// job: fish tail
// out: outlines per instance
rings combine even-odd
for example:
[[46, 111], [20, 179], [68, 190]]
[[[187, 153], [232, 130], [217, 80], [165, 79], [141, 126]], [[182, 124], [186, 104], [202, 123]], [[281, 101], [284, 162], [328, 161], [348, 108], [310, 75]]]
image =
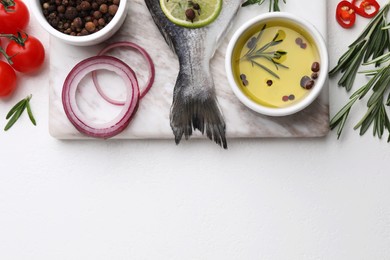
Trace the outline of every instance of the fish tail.
[[222, 113], [219, 107], [215, 93], [214, 86], [212, 79], [204, 81], [212, 86], [199, 87], [201, 88], [194, 87], [192, 81], [188, 79], [180, 72], [178, 78], [174, 91], [173, 102], [171, 107], [170, 120], [170, 124], [174, 134], [176, 144], [179, 144], [184, 134], [186, 141], [192, 135], [192, 131], [198, 129], [203, 135], [205, 132], [209, 139], [214, 141], [225, 149], [227, 149], [227, 143], [225, 134], [226, 126]]

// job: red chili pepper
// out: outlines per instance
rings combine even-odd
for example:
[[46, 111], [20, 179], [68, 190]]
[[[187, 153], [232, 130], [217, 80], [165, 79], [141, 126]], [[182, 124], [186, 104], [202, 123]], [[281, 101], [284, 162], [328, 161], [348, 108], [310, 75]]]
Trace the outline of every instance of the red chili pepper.
[[375, 0], [352, 0], [352, 4], [357, 14], [367, 18], [371, 18], [375, 16], [379, 11], [380, 7], [379, 3]]
[[341, 26], [345, 28], [351, 28], [354, 24], [356, 19], [356, 15], [354, 5], [347, 1], [342, 1], [337, 5], [336, 12], [336, 19]]

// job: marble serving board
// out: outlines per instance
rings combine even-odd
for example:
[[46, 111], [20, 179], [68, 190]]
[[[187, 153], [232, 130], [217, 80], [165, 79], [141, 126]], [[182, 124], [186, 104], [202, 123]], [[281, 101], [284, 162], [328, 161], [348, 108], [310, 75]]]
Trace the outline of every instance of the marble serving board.
[[[292, 116], [280, 117], [271, 117], [260, 115], [250, 110], [240, 103], [233, 93], [228, 84], [224, 67], [224, 61], [225, 51], [229, 40], [236, 29], [247, 20], [261, 13], [268, 12], [268, 2], [260, 6], [256, 5], [241, 8], [231, 28], [223, 42], [219, 46], [212, 61], [211, 68], [215, 83], [217, 96], [226, 121], [227, 138], [282, 137], [318, 137], [326, 135], [329, 129], [329, 112], [328, 87], [327, 85], [316, 101], [306, 109]], [[155, 82], [150, 92], [140, 102], [139, 108], [128, 128], [113, 138], [128, 139], [157, 139], [174, 138], [169, 123], [169, 115], [172, 98], [172, 93], [178, 72], [178, 62], [176, 56], [171, 52], [157, 28], [153, 22], [143, 0], [129, 0], [128, 16], [122, 28], [109, 42], [122, 41], [132, 41], [144, 47], [150, 54], [156, 66], [156, 75]], [[85, 58], [96, 55], [108, 42], [97, 46], [89, 47], [79, 47], [67, 45], [52, 37], [50, 41], [50, 103], [49, 129], [52, 136], [59, 139], [81, 139], [90, 138], [77, 131], [67, 118], [64, 112], [61, 99], [61, 93], [64, 80], [71, 69], [79, 62]], [[99, 96], [89, 80], [85, 79], [79, 86], [78, 105], [85, 115], [95, 116], [90, 119], [100, 122], [108, 121], [120, 112], [120, 107], [109, 104]], [[299, 5], [294, 1], [287, 1], [287, 4], [281, 4], [282, 10], [303, 17], [313, 23], [325, 38], [327, 34], [326, 17], [326, 0], [299, 0]], [[112, 55], [119, 57], [135, 69], [141, 86], [147, 79], [147, 66], [138, 54], [128, 49], [124, 48], [113, 51]], [[111, 97], [120, 99], [124, 87], [116, 76], [107, 73], [98, 79], [110, 87], [118, 85], [112, 92]], [[197, 130], [193, 136], [201, 136]]]

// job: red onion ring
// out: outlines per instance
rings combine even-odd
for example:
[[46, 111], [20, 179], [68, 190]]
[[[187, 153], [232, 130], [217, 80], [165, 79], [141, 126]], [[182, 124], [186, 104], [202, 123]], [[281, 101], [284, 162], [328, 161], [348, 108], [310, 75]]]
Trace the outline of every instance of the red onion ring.
[[[108, 138], [118, 134], [126, 128], [130, 122], [136, 110], [137, 111], [140, 94], [139, 88], [136, 76], [133, 70], [126, 64], [117, 58], [109, 56], [96, 56], [94, 57], [88, 58], [78, 63], [70, 72], [64, 82], [62, 93], [62, 100], [65, 113], [70, 121], [80, 132], [93, 137], [104, 138]], [[121, 111], [114, 119], [107, 123], [101, 124], [97, 124], [87, 119], [79, 109], [76, 102], [76, 91], [81, 80], [89, 73], [101, 69], [109, 70], [120, 76], [123, 80], [127, 89], [126, 100]]]
[[[131, 42], [117, 42], [111, 44], [107, 46], [98, 53], [98, 55], [104, 55], [110, 50], [114, 48], [121, 47], [129, 47], [136, 50], [137, 51], [144, 57], [148, 64], [149, 77], [147, 82], [145, 86], [142, 90], [140, 96], [141, 99], [147, 94], [151, 87], [154, 81], [155, 75], [155, 67], [153, 62], [149, 54], [143, 48], [136, 44]], [[115, 100], [106, 95], [98, 82], [97, 78], [97, 74], [98, 73], [94, 72], [92, 74], [92, 78], [96, 88], [99, 94], [108, 102], [114, 105], [124, 105], [124, 102], [122, 101]]]

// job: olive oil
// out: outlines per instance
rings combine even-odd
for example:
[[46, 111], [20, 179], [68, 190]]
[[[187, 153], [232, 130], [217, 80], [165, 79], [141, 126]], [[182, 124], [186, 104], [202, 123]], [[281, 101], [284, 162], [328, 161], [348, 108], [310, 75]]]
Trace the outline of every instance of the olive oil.
[[295, 24], [280, 20], [257, 25], [247, 30], [238, 41], [234, 48], [232, 58], [234, 78], [236, 82], [240, 87], [244, 94], [255, 102], [267, 107], [276, 108], [286, 107], [298, 102], [308, 94], [311, 89], [316, 87], [315, 82], [318, 76], [320, 66], [319, 53], [311, 36], [304, 30]]

